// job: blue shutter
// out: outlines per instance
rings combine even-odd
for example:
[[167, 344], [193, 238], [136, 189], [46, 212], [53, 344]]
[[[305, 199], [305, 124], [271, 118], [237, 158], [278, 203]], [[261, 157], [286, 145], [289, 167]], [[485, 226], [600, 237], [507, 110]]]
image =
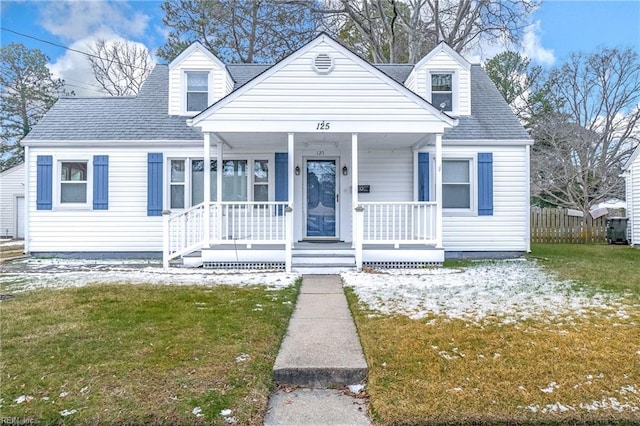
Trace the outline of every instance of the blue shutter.
[[418, 155], [418, 201], [429, 201], [429, 188], [430, 184], [429, 179], [429, 153], [421, 152]]
[[52, 169], [52, 156], [48, 155], [37, 156], [37, 196], [36, 198], [37, 210], [52, 210], [52, 178], [53, 174]]
[[478, 216], [493, 215], [493, 174], [492, 153], [478, 153]]
[[[275, 153], [275, 201], [288, 201], [288, 153]], [[282, 216], [282, 209], [278, 208], [278, 215]]]
[[162, 216], [163, 200], [162, 194], [163, 192], [163, 153], [148, 153], [148, 188], [147, 211], [147, 216]]
[[95, 155], [93, 158], [93, 210], [108, 210], [108, 165], [109, 157], [106, 155]]

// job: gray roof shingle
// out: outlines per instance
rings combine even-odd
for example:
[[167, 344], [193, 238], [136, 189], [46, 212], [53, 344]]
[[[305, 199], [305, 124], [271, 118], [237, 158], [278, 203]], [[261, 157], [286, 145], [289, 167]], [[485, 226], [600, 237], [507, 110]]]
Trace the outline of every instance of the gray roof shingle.
[[[25, 141], [48, 140], [197, 140], [202, 138], [201, 133], [185, 124], [188, 117], [168, 115], [168, 65], [157, 65], [146, 81], [137, 97], [63, 98], [58, 101], [24, 139]], [[471, 67], [472, 115], [459, 117], [459, 125], [445, 132], [442, 139], [479, 140], [529, 139], [529, 135], [520, 124], [489, 78], [478, 64]], [[226, 66], [235, 83], [234, 91], [268, 69], [271, 65], [234, 64]], [[404, 83], [414, 65], [396, 64], [377, 64], [377, 68], [400, 84]]]

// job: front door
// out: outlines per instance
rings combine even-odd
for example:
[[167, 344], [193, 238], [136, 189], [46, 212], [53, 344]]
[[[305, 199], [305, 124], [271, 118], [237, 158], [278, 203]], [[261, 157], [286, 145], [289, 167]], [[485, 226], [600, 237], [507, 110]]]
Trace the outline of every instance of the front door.
[[338, 192], [336, 175], [337, 165], [337, 159], [306, 159], [306, 222], [305, 237], [309, 239], [337, 239], [337, 224], [336, 205]]

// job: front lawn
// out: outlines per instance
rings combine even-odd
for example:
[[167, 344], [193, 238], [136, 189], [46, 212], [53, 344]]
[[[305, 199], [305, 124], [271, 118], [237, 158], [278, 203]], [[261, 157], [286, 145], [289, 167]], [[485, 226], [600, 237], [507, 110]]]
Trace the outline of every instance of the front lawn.
[[[563, 245], [557, 247], [535, 247], [533, 255], [544, 259], [537, 261], [482, 262], [437, 270], [372, 274], [365, 278], [343, 273], [349, 299], [369, 368], [368, 391], [372, 416], [382, 425], [411, 424], [625, 424], [640, 422], [640, 302], [638, 295], [640, 252], [624, 247], [592, 247]], [[635, 275], [622, 284], [606, 277], [626, 276], [619, 269]], [[580, 258], [592, 254], [599, 257], [589, 270], [584, 270], [590, 262]]]
[[229, 286], [198, 287], [192, 286], [113, 285], [104, 284], [73, 289], [45, 290], [17, 293], [14, 298], [0, 302], [0, 369], [2, 373], [0, 385], [0, 411], [2, 417], [32, 420], [37, 423], [94, 424], [223, 424], [235, 421], [239, 424], [261, 424], [272, 387], [272, 367], [291, 314], [299, 286], [272, 289], [262, 286], [243, 287]]

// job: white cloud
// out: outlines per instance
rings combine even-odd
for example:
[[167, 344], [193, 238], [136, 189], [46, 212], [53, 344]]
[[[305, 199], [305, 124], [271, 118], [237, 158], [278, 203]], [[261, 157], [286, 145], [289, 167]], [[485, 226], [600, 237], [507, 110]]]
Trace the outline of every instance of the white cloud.
[[122, 37], [141, 37], [148, 28], [150, 17], [139, 11], [133, 11], [127, 2], [91, 1], [74, 0], [72, 1], [59, 1], [42, 3], [39, 10], [40, 17], [39, 21], [43, 28], [55, 35], [65, 42], [70, 43], [97, 33], [109, 33], [116, 34]]
[[[65, 80], [67, 92], [74, 91], [76, 96], [83, 97], [108, 96], [101, 88], [95, 79], [87, 56], [80, 53], [68, 50], [64, 55], [60, 57], [53, 63], [49, 65], [50, 70], [56, 78], [61, 78]], [[124, 42], [126, 40], [121, 37], [110, 35], [107, 32], [103, 33], [99, 33], [93, 36], [83, 38], [68, 46], [72, 49], [84, 52], [88, 52], [91, 45], [95, 42], [96, 38], [104, 38], [108, 45], [116, 41]], [[129, 40], [129, 42], [147, 48], [143, 44]]]
[[542, 46], [541, 40], [539, 35], [540, 29], [540, 21], [536, 21], [527, 27], [525, 30], [521, 47], [522, 53], [536, 63], [549, 66], [554, 64], [556, 60], [553, 49], [548, 49]]

